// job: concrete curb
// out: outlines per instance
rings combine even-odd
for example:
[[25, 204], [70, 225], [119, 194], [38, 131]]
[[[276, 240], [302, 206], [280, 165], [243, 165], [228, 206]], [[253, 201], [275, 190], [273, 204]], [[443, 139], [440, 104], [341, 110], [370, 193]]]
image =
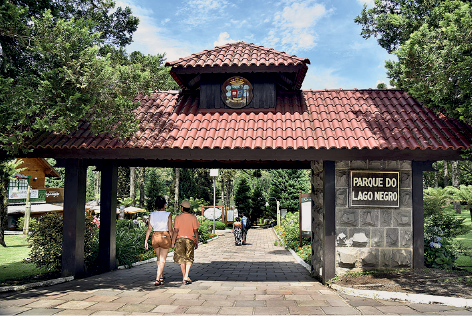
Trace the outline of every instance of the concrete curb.
[[297, 262], [304, 267], [307, 271], [311, 273], [311, 266], [309, 265], [305, 262], [296, 254], [294, 250], [290, 248], [286, 248], [286, 247], [283, 241], [277, 233], [273, 227], [272, 228], [272, 229], [278, 240], [284, 247], [286, 249], [289, 251]]
[[463, 308], [472, 307], [472, 299], [468, 299], [451, 297], [446, 297], [422, 294], [405, 293], [397, 292], [366, 290], [356, 289], [343, 287], [335, 284], [330, 284], [329, 287], [335, 290], [344, 294], [374, 299], [378, 299], [396, 301], [400, 301], [413, 303], [428, 304], [436, 304]]
[[21, 285], [15, 286], [8, 286], [0, 287], [0, 292], [17, 291], [27, 290], [32, 288], [44, 286], [49, 286], [66, 282], [74, 280], [74, 276], [71, 276], [67, 277], [38, 282]]
[[[343, 287], [336, 284], [328, 284], [329, 287], [338, 292], [349, 295], [373, 299], [379, 299], [393, 301], [398, 301], [423, 304], [434, 304], [464, 308], [472, 307], [472, 299], [468, 299], [451, 297], [436, 296], [432, 295], [408, 293], [383, 291], [365, 290]], [[292, 249], [288, 249], [297, 262], [306, 268], [311, 273], [311, 267], [300, 258]], [[280, 243], [285, 247], [285, 245], [275, 230], [274, 228], [273, 231]]]

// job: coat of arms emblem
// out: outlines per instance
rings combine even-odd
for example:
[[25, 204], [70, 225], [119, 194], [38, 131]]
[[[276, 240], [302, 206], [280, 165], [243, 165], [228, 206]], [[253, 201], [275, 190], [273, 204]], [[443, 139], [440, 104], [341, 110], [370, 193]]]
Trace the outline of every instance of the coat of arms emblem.
[[237, 109], [242, 108], [246, 106], [251, 102], [253, 95], [252, 90], [252, 86], [248, 80], [242, 77], [236, 76], [230, 78], [226, 80], [222, 86], [222, 100], [228, 107]]

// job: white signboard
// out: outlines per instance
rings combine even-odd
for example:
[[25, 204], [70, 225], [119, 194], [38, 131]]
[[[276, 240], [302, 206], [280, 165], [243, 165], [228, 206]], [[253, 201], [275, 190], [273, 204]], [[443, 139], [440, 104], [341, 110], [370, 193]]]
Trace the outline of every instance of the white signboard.
[[227, 210], [226, 215], [226, 221], [232, 222], [234, 221], [233, 210]]
[[306, 201], [304, 203], [302, 198], [301, 209], [302, 213], [301, 220], [302, 218], [301, 226], [301, 230], [310, 232], [311, 230], [311, 204], [311, 199], [306, 199], [305, 197]]
[[[26, 199], [27, 197], [27, 190], [25, 189], [19, 190], [16, 188], [11, 188], [9, 191], [9, 199]], [[33, 199], [37, 199], [39, 196], [39, 192], [36, 188], [36, 190], [30, 190], [30, 198]]]
[[205, 210], [204, 213], [205, 218], [213, 220], [213, 217], [215, 213], [215, 219], [217, 219], [221, 218], [222, 214], [222, 210], [218, 208], [215, 208], [215, 211], [213, 208], [209, 208]]

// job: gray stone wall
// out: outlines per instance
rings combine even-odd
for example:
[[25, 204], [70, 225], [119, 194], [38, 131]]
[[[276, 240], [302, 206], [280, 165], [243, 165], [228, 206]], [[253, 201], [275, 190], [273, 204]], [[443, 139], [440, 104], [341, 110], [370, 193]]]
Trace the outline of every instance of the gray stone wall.
[[324, 219], [323, 196], [323, 161], [312, 161], [311, 166], [311, 189], [312, 211], [312, 260], [311, 265], [313, 274], [321, 279], [322, 274], [324, 242]]
[[[411, 161], [341, 161], [336, 163], [336, 176], [335, 180], [336, 194], [336, 275], [341, 275], [349, 271], [359, 271], [377, 268], [388, 268], [411, 267], [412, 263], [413, 236], [412, 229], [412, 180]], [[400, 208], [350, 208], [348, 203], [349, 195], [349, 170], [400, 171]], [[318, 240], [318, 230], [319, 224], [314, 217], [313, 222], [313, 240]], [[312, 265], [316, 269], [318, 258], [313, 258], [318, 255], [318, 248], [313, 249]], [[312, 184], [312, 193], [315, 199], [319, 188]], [[313, 215], [317, 216], [319, 212], [315, 203], [313, 203]], [[319, 182], [315, 173], [313, 182]], [[312, 167], [312, 172], [317, 169]]]

